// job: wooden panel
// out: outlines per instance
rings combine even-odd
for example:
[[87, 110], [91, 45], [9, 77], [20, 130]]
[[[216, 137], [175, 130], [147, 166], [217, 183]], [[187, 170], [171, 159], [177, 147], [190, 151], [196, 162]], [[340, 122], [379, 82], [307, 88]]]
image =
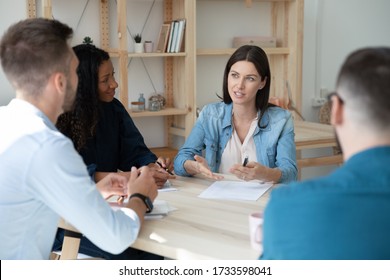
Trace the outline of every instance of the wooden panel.
[[120, 76], [119, 80], [119, 84], [120, 100], [127, 109], [129, 107], [128, 96], [128, 75], [127, 66], [128, 62], [127, 39], [127, 9], [126, 0], [118, 0], [117, 5], [117, 14], [119, 49], [119, 65], [120, 71], [119, 76]]
[[36, 8], [36, 0], [27, 0], [27, 18], [35, 18], [37, 17]]
[[108, 0], [100, 0], [100, 30], [101, 48], [105, 49], [106, 51], [108, 50], [110, 45], [109, 42], [109, 11]]
[[42, 13], [44, 18], [50, 19], [54, 18], [52, 16], [52, 1], [50, 0], [42, 0], [42, 10], [43, 8]]

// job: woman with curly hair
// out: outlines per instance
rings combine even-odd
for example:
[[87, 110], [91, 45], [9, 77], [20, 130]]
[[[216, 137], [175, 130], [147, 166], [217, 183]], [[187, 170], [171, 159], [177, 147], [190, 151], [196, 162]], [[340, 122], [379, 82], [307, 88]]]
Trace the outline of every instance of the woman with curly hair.
[[[153, 171], [153, 176], [157, 185], [161, 187], [171, 176], [164, 168], [170, 165], [170, 159], [158, 158], [147, 147], [142, 136], [124, 106], [115, 97], [115, 91], [118, 85], [114, 77], [114, 68], [108, 53], [90, 44], [81, 44], [72, 48], [79, 60], [78, 75], [79, 80], [76, 97], [72, 111], [64, 113], [58, 118], [57, 128], [72, 140], [76, 149], [80, 154], [88, 168], [90, 174], [97, 182], [111, 172], [119, 172], [128, 177], [132, 166], [138, 167], [147, 166]], [[87, 239], [83, 237], [81, 241], [79, 252], [90, 256], [108, 259], [158, 259], [162, 257], [130, 248], [119, 255], [113, 255], [102, 250], [97, 247]], [[60, 229], [56, 238], [54, 249], [58, 250], [62, 243], [63, 233]], [[163, 168], [155, 162], [159, 162]]]
[[83, 44], [73, 47], [80, 63], [78, 69], [79, 84], [73, 110], [63, 114], [58, 118], [57, 128], [72, 140], [76, 149], [80, 153], [91, 174], [97, 182], [110, 172], [124, 171], [120, 173], [126, 175], [132, 166], [140, 167], [147, 165], [155, 171], [154, 175], [157, 185], [162, 186], [169, 177], [168, 173], [155, 162], [157, 161], [164, 167], [168, 167], [170, 159], [158, 158], [147, 147], [142, 136], [124, 106], [114, 96], [118, 85], [114, 77], [114, 68], [108, 53], [90, 44]]

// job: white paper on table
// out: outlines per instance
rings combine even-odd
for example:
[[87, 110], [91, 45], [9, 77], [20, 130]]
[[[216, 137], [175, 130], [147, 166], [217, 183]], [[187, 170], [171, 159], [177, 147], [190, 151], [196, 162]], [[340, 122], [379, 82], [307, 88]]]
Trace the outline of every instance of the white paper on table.
[[254, 181], [253, 182], [239, 181], [217, 181], [212, 184], [197, 197], [209, 199], [232, 200], [244, 200], [255, 201], [265, 193], [273, 184], [271, 183], [262, 183]]
[[168, 202], [163, 200], [155, 200], [153, 204], [153, 209], [151, 213], [147, 213], [145, 216], [163, 215], [164, 216], [168, 214], [168, 213], [177, 209], [171, 206], [170, 206]]
[[159, 192], [165, 192], [174, 191], [178, 191], [176, 190], [178, 189], [173, 187], [171, 182], [168, 179], [164, 184], [162, 188], [158, 189]]
[[[156, 219], [165, 217], [168, 213], [177, 209], [171, 206], [170, 206], [168, 202], [163, 200], [155, 200], [153, 203], [153, 209], [151, 213], [147, 213], [145, 214], [145, 218], [149, 218]], [[115, 202], [110, 202], [111, 207], [115, 210], [119, 210], [119, 209], [124, 206], [120, 206]], [[125, 200], [125, 204], [127, 201], [129, 200]]]

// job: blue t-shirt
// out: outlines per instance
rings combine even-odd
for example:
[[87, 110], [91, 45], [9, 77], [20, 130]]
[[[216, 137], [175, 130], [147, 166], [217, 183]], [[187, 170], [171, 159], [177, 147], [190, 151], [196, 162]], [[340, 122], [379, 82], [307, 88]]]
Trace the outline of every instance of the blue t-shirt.
[[263, 241], [264, 251], [260, 259], [390, 259], [390, 146], [384, 146], [367, 150], [353, 156], [340, 168], [328, 176], [280, 187], [272, 192], [269, 202], [265, 210]]

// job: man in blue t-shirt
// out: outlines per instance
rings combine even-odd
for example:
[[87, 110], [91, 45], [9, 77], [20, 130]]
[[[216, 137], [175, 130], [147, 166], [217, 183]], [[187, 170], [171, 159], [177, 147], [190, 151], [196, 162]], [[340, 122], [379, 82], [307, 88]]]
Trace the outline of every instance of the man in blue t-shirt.
[[280, 187], [272, 192], [270, 200], [265, 210], [263, 248], [262, 259], [390, 259], [390, 110], [390, 47], [382, 48], [366, 48], [355, 51], [345, 61], [338, 76], [336, 92], [329, 96], [332, 103], [331, 120], [342, 149], [345, 162], [343, 166], [328, 176]]

